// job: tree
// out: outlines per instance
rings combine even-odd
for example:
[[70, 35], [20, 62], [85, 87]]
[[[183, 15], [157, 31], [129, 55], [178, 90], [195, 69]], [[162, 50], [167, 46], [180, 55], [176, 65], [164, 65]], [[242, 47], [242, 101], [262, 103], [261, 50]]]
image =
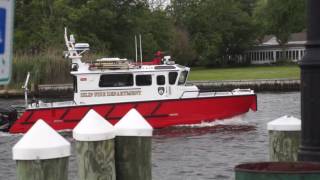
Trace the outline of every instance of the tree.
[[276, 36], [278, 43], [282, 46], [287, 43], [289, 39], [291, 34], [296, 32], [300, 32], [305, 29], [306, 25], [306, 0], [291, 0], [287, 1], [271, 0], [261, 0], [260, 5], [256, 11], [257, 18], [259, 22], [264, 22], [261, 28], [265, 30], [264, 34], [271, 34]]
[[16, 0], [15, 40], [15, 50], [25, 53], [39, 54], [49, 48], [60, 49], [64, 46], [63, 37], [64, 27], [68, 27], [70, 32], [76, 35], [77, 41], [87, 42], [91, 44], [93, 49], [100, 53], [110, 56], [130, 57], [134, 57], [134, 35], [143, 34], [144, 54], [151, 55], [157, 50], [168, 50], [172, 41], [173, 24], [169, 15], [162, 9], [151, 9], [147, 0], [81, 0], [77, 1], [67, 0]]
[[[256, 7], [255, 12], [255, 23], [259, 26], [258, 30], [260, 43], [265, 35], [274, 35], [276, 38], [278, 43], [282, 48], [283, 51], [286, 51], [286, 45], [292, 33], [300, 32], [304, 30], [306, 26], [306, 0], [291, 0], [287, 1], [267, 0], [259, 0]], [[281, 53], [279, 58], [285, 62], [285, 53]]]
[[62, 38], [58, 39], [57, 37], [61, 37], [63, 31], [63, 27], [66, 25], [67, 21], [66, 19], [68, 11], [68, 6], [66, 1], [60, 0], [51, 1], [47, 0], [44, 1], [40, 0], [16, 0], [15, 13], [15, 31], [14, 46], [16, 51], [20, 51], [29, 53], [36, 54], [52, 46], [62, 42]]
[[235, 0], [203, 0], [201, 1], [195, 1], [190, 7], [192, 7], [191, 11], [187, 13], [187, 17], [184, 17], [184, 22], [190, 34], [193, 46], [198, 56], [197, 58], [200, 63], [204, 65], [224, 65], [237, 62], [237, 57], [241, 54], [253, 43], [256, 38], [255, 27], [250, 16], [246, 12], [242, 10], [240, 2]]
[[252, 16], [255, 8], [258, 1], [259, 0], [240, 0], [240, 8], [251, 16]]
[[196, 53], [192, 46], [191, 45], [190, 37], [189, 33], [185, 30], [176, 28], [174, 34], [174, 39], [173, 44], [171, 48], [172, 56], [173, 56], [175, 61], [180, 64], [190, 66], [195, 65]]
[[192, 14], [193, 14], [193, 11], [197, 9], [199, 5], [200, 1], [201, 0], [187, 0], [189, 1], [183, 0], [171, 0], [171, 2], [167, 9], [168, 9], [169, 12], [171, 16], [174, 20], [176, 26], [180, 28], [184, 28]]

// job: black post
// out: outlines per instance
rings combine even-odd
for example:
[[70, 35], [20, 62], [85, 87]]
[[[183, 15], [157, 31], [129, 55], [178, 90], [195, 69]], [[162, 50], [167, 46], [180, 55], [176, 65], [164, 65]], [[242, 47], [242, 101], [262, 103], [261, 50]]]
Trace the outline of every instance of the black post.
[[306, 54], [300, 64], [301, 72], [301, 110], [302, 126], [301, 143], [299, 151], [299, 160], [304, 161], [311, 161], [320, 162], [320, 10], [319, 12], [320, 4], [320, 0], [307, 0], [307, 6], [308, 16], [307, 35]]

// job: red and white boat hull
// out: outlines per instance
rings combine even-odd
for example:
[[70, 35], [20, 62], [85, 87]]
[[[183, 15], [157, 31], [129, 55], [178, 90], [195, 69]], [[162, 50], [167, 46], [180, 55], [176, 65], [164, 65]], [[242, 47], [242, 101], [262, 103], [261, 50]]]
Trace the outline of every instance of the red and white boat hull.
[[[141, 113], [154, 128], [162, 128], [175, 125], [190, 124], [196, 124], [206, 121], [206, 122], [233, 117], [237, 115], [243, 114], [250, 110], [257, 111], [257, 99], [255, 94], [250, 94], [248, 95], [241, 95], [206, 97], [188, 98], [184, 99], [137, 102], [107, 104], [87, 105], [56, 107], [32, 109], [27, 109], [18, 120], [17, 119], [10, 129], [10, 133], [25, 133], [38, 119], [42, 119], [56, 130], [64, 130], [73, 129], [77, 124], [91, 108], [113, 124], [117, 123], [131, 108], [134, 108]], [[134, 127], [134, 119], [132, 124]]]

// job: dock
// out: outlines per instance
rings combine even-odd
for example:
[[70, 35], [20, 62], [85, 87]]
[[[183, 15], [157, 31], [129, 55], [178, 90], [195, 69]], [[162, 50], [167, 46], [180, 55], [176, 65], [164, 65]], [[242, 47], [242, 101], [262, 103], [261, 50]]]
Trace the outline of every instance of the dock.
[[192, 84], [193, 84], [197, 86], [202, 90], [211, 90], [215, 91], [230, 90], [239, 88], [242, 89], [251, 89], [255, 91], [256, 92], [282, 92], [299, 91], [300, 89], [300, 79], [260, 79], [258, 80], [235, 80], [213, 81], [190, 81], [187, 83]]

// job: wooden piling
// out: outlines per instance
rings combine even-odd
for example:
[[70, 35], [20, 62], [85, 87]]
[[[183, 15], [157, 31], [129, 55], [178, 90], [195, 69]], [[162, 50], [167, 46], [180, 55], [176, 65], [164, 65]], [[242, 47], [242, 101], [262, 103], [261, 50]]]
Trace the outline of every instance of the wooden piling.
[[17, 168], [17, 180], [68, 180], [68, 158], [70, 155], [70, 143], [67, 141], [48, 125], [42, 120], [38, 120], [34, 125], [22, 138], [13, 148], [13, 159], [16, 160]]
[[116, 166], [117, 180], [152, 180], [151, 147], [151, 141], [153, 128], [151, 126], [135, 109], [132, 109], [115, 125], [116, 135], [115, 147], [116, 151], [115, 155], [116, 159]]
[[269, 143], [270, 160], [273, 161], [297, 161], [298, 159], [298, 152], [300, 143], [301, 125], [301, 120], [295, 118], [290, 116], [283, 116], [269, 123], [268, 122], [269, 140], [270, 145]]
[[116, 180], [115, 162], [114, 153], [114, 139], [115, 135], [113, 126], [101, 116], [93, 110], [90, 110], [77, 126], [73, 129], [73, 136], [76, 141], [76, 149], [78, 165], [79, 179], [82, 180]]
[[23, 160], [17, 161], [17, 180], [67, 180], [68, 178], [68, 163], [69, 159], [67, 158], [56, 158], [58, 159], [38, 160]]

